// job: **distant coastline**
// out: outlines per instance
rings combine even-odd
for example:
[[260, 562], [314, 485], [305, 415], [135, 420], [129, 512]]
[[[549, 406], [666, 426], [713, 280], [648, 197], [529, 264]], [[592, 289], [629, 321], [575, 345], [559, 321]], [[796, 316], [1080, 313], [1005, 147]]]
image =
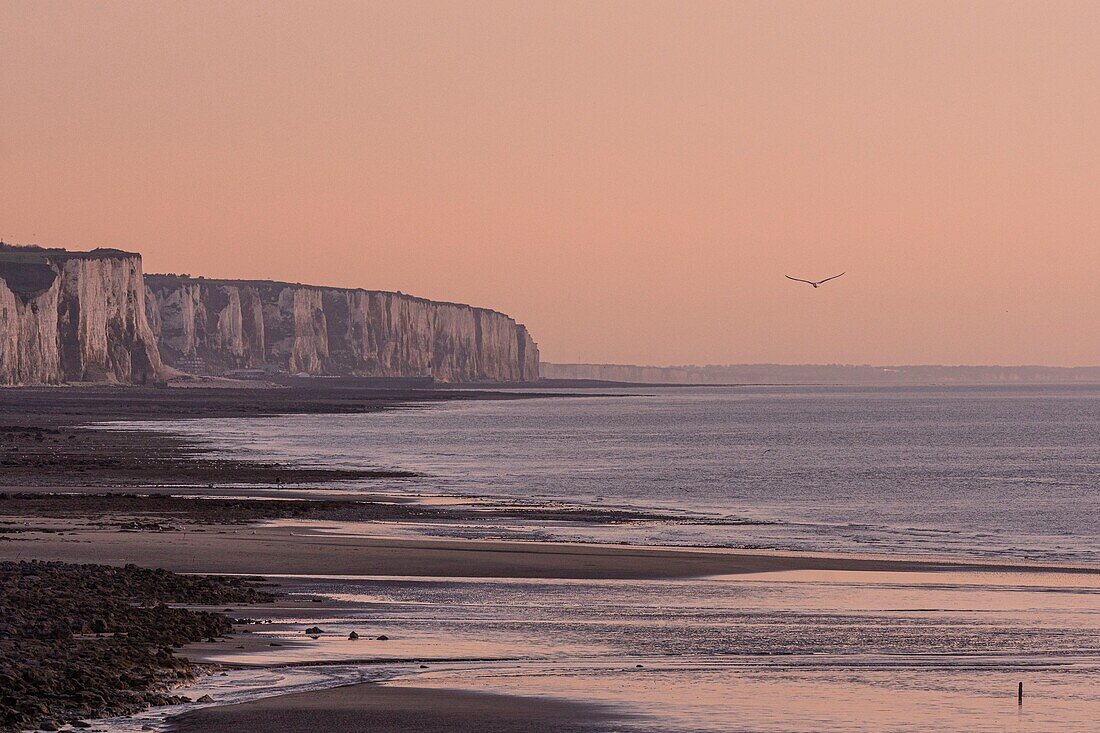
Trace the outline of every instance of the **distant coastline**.
[[1100, 366], [1079, 367], [1021, 366], [904, 365], [892, 366], [838, 364], [756, 364], [653, 366], [617, 364], [557, 363], [542, 361], [540, 365], [540, 377], [544, 380], [583, 380], [626, 383], [715, 385], [723, 384], [906, 385], [935, 385], [956, 384], [963, 385], [1100, 383]]

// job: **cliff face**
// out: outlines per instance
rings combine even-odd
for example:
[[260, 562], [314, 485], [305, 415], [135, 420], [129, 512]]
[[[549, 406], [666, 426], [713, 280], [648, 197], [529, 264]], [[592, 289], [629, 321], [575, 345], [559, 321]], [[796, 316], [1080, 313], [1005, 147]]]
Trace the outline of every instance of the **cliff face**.
[[538, 378], [538, 348], [524, 327], [502, 313], [460, 304], [435, 302], [398, 293], [321, 287], [263, 281], [223, 281], [159, 275], [147, 276], [146, 314], [166, 362], [180, 367], [200, 362], [210, 371], [278, 364], [292, 373], [375, 376], [430, 376], [445, 382], [484, 381], [530, 381]]
[[160, 378], [163, 368], [155, 342], [145, 317], [145, 293], [140, 255], [113, 250], [74, 253], [61, 250], [0, 246], [0, 384], [19, 384], [94, 381], [99, 382], [142, 383]]
[[175, 365], [186, 371], [219, 373], [236, 368], [279, 366], [292, 373], [399, 377], [430, 376], [445, 382], [496, 381], [530, 381], [538, 378], [538, 348], [524, 327], [502, 313], [460, 304], [434, 302], [398, 293], [319, 287], [261, 281], [224, 281], [172, 276], [143, 276], [140, 255], [113, 250], [77, 252], [0, 244], [0, 384], [55, 384], [65, 382], [143, 383], [163, 378]]

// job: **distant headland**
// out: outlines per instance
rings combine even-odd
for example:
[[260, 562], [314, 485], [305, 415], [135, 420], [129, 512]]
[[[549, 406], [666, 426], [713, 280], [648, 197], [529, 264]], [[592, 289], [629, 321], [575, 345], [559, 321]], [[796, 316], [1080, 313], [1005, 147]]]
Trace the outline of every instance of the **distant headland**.
[[540, 369], [541, 378], [548, 380], [590, 380], [638, 384], [701, 384], [882, 385], [993, 384], [1100, 383], [1100, 367], [1000, 366], [970, 366], [930, 365], [886, 366], [835, 364], [809, 364], [803, 365], [769, 364], [694, 365], [661, 367], [618, 364], [562, 363], [541, 362]]

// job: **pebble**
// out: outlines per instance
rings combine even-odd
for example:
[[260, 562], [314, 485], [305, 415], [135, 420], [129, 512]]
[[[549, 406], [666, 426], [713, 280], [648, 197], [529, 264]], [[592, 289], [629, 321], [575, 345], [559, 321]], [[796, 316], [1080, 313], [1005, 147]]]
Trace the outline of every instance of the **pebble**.
[[[0, 625], [0, 703], [0, 730], [60, 730], [65, 720], [75, 729], [89, 729], [92, 725], [79, 719], [131, 715], [148, 707], [184, 703], [185, 698], [160, 692], [196, 678], [197, 672], [188, 661], [172, 654], [172, 647], [232, 632], [232, 622], [221, 614], [188, 610], [171, 604], [189, 604], [220, 607], [226, 603], [250, 604], [272, 600], [272, 595], [256, 590], [239, 579], [179, 575], [165, 570], [54, 562], [0, 562], [0, 606], [5, 610]], [[38, 675], [42, 655], [48, 655], [59, 674], [44, 678]], [[97, 673], [105, 669], [116, 671], [117, 676]]]

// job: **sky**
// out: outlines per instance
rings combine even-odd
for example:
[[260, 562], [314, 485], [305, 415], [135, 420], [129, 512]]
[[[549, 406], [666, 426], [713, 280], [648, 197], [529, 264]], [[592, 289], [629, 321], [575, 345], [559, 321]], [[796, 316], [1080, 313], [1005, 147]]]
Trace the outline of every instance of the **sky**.
[[[0, 6], [0, 238], [82, 250], [104, 245], [142, 252], [145, 270], [394, 290], [499, 309], [529, 326], [545, 360], [655, 364], [778, 362], [1100, 365], [1100, 4], [1092, 2], [491, 2], [3, 2]], [[847, 275], [816, 290], [784, 279], [785, 274], [817, 280], [843, 271]]]

